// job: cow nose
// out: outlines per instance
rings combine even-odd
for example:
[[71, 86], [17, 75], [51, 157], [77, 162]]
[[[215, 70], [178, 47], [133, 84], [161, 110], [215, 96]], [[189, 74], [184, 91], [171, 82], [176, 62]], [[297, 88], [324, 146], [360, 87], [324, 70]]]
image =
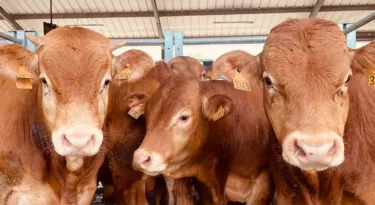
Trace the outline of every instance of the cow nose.
[[319, 145], [310, 145], [306, 143], [301, 140], [296, 140], [294, 144], [295, 155], [297, 156], [302, 163], [304, 163], [329, 164], [332, 160], [332, 158], [336, 155], [337, 151], [337, 148], [335, 140]]
[[64, 128], [66, 129], [61, 129], [55, 133], [52, 134], [52, 141], [54, 145], [56, 151], [59, 155], [66, 156], [76, 155], [91, 156], [98, 152], [102, 143], [103, 137], [102, 131], [96, 128]]
[[134, 168], [139, 170], [143, 170], [147, 169], [147, 167], [151, 164], [152, 158], [151, 153], [146, 151], [147, 150], [142, 149], [138, 149], [134, 154], [133, 159], [133, 166]]
[[67, 135], [68, 134], [63, 134], [63, 139], [66, 145], [71, 146], [77, 149], [82, 149], [94, 142], [95, 138], [95, 135], [90, 133], [87, 133], [80, 131], [76, 132], [74, 132]]
[[334, 167], [339, 165], [343, 162], [344, 158], [344, 145], [342, 137], [334, 132], [328, 132], [316, 133], [312, 134], [304, 132], [299, 131], [295, 131], [288, 135], [284, 140], [282, 147], [283, 152], [282, 154], [285, 161], [304, 170], [312, 170], [321, 171], [326, 169], [330, 167]]

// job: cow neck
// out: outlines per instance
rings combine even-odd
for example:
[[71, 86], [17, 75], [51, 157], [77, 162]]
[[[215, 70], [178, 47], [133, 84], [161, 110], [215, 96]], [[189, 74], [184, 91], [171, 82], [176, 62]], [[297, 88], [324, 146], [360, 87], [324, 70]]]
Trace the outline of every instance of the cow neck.
[[349, 86], [350, 102], [348, 120], [345, 129], [344, 141], [345, 145], [345, 154], [344, 169], [352, 172], [361, 170], [362, 171], [366, 168], [374, 168], [375, 162], [375, 154], [374, 150], [375, 144], [375, 104], [375, 91], [373, 86], [368, 86], [368, 75], [366, 74], [359, 73], [353, 75], [353, 80]]
[[[255, 85], [251, 92], [235, 90], [232, 83], [221, 81], [206, 81], [201, 83], [202, 85], [202, 92], [208, 97], [218, 94], [223, 94], [231, 98], [234, 103], [234, 109], [230, 114], [225, 116], [217, 121], [209, 121], [209, 134], [207, 143], [219, 149], [217, 150], [225, 150], [224, 156], [230, 158], [238, 155], [239, 157], [243, 156], [239, 151], [239, 147], [250, 147], [252, 151], [260, 154], [265, 153], [269, 143], [268, 139], [269, 135], [270, 126], [265, 115], [263, 107], [263, 100], [261, 88]], [[247, 132], [251, 130], [254, 132], [249, 135]], [[236, 129], [232, 129], [235, 123]]]

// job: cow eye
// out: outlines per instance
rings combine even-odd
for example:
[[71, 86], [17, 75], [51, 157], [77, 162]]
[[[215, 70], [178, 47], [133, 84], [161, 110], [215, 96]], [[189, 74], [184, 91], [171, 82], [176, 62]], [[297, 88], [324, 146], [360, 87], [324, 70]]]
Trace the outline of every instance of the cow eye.
[[239, 74], [241, 71], [241, 69], [237, 67], [237, 69], [236, 69]]
[[181, 121], [187, 121], [189, 118], [189, 116], [187, 115], [182, 115], [180, 118]]
[[204, 72], [202, 76], [205, 77], [206, 77], [206, 74]]
[[264, 79], [264, 83], [265, 82], [267, 86], [272, 86], [272, 82], [270, 78], [269, 77], [265, 77]]
[[349, 83], [351, 79], [351, 75], [348, 75], [347, 80], [346, 79], [345, 84], [348, 84]]
[[106, 80], [104, 83], [105, 86], [108, 86], [110, 84], [110, 80]]
[[47, 85], [47, 80], [45, 78], [41, 78], [42, 83], [45, 85]]

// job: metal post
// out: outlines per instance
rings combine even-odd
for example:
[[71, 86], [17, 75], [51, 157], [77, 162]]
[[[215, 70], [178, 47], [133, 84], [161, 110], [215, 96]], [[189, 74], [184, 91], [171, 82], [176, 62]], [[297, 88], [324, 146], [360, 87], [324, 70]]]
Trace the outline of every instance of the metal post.
[[183, 31], [175, 31], [173, 32], [174, 36], [174, 46], [175, 56], [183, 56]]
[[164, 32], [164, 60], [167, 62], [173, 58], [173, 32], [168, 30]]
[[32, 35], [37, 35], [36, 31], [28, 31], [19, 30], [15, 31], [11, 31], [7, 32], [8, 36], [12, 36], [11, 37], [16, 39], [17, 41], [18, 42], [11, 41], [13, 42], [21, 45], [25, 47], [31, 51], [35, 51], [36, 50], [36, 46], [26, 38], [25, 32], [26, 32]]
[[309, 18], [315, 18], [320, 10], [322, 6], [323, 5], [325, 0], [317, 0], [317, 1], [313, 9], [309, 15]]
[[366, 24], [375, 19], [375, 12], [374, 12], [369, 15], [365, 17], [357, 22], [353, 24], [351, 25], [353, 26], [347, 27], [345, 30], [344, 28], [344, 33], [347, 34], [361, 27]]

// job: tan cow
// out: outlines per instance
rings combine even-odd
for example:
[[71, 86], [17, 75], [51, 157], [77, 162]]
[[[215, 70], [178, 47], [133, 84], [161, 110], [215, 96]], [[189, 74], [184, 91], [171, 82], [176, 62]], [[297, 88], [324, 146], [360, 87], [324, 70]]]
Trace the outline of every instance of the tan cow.
[[227, 200], [243, 202], [250, 204], [266, 204], [271, 194], [271, 186], [268, 173], [265, 169], [268, 149], [268, 143], [269, 125], [263, 112], [261, 92], [248, 92], [235, 90], [230, 83], [223, 81], [199, 81], [195, 79], [183, 77], [178, 77], [165, 82], [161, 86], [146, 104], [147, 133], [140, 147], [134, 154], [133, 162], [134, 167], [150, 175], [161, 174], [173, 178], [195, 177], [209, 189], [213, 199], [213, 204], [226, 204]]
[[120, 45], [113, 45], [109, 39], [88, 29], [63, 27], [50, 32], [44, 37], [27, 37], [39, 47], [35, 52], [30, 52], [25, 48], [14, 44], [0, 46], [0, 93], [2, 105], [0, 107], [0, 128], [3, 132], [0, 136], [0, 149], [1, 153], [0, 170], [0, 181], [5, 182], [0, 184], [0, 204], [44, 204], [48, 205], [65, 204], [76, 204], [83, 205], [90, 204], [96, 188], [96, 174], [104, 158], [105, 151], [100, 151], [103, 140], [102, 128], [107, 111], [108, 97], [108, 88], [114, 76], [120, 70], [113, 70], [111, 52]]
[[[375, 204], [374, 178], [374, 158], [370, 153], [374, 146], [370, 143], [375, 132], [371, 122], [374, 121], [372, 109], [374, 102], [372, 96], [375, 87], [368, 86], [372, 79], [370, 75], [375, 71], [375, 42], [352, 52], [346, 46], [345, 36], [333, 22], [316, 19], [309, 19], [299, 20], [293, 19], [282, 23], [272, 30], [261, 56], [261, 64], [264, 82], [265, 106], [269, 118], [275, 131], [276, 138], [271, 137], [271, 147], [270, 166], [276, 186], [278, 204], [288, 205], [301, 204], [337, 205], [342, 204]], [[352, 61], [350, 70], [350, 57]]]
[[168, 63], [169, 67], [173, 70], [172, 71], [179, 75], [185, 76], [189, 76], [194, 77], [198, 79], [203, 79], [203, 76], [205, 72], [205, 68], [204, 67], [197, 59], [187, 56], [178, 56], [171, 59]]

